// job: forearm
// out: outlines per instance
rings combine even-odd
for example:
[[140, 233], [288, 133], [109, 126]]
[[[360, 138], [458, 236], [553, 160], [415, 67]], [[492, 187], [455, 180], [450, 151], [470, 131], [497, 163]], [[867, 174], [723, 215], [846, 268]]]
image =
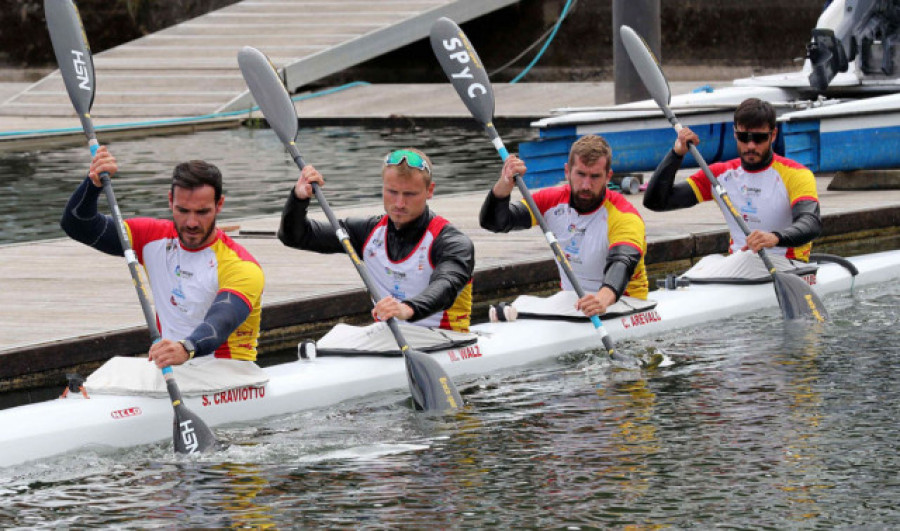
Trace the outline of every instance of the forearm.
[[102, 190], [93, 185], [90, 179], [86, 178], [79, 186], [68, 201], [59, 225], [69, 237], [75, 240], [95, 248], [107, 254], [123, 256], [124, 252], [119, 238], [118, 231], [113, 218], [99, 213], [97, 207], [97, 201]]
[[511, 203], [509, 196], [502, 198], [497, 198], [491, 189], [482, 205], [479, 216], [480, 227], [493, 232], [500, 232], [505, 233], [511, 230], [526, 229], [532, 227], [531, 214], [525, 206], [517, 203]]
[[330, 223], [322, 223], [308, 218], [308, 208], [311, 201], [297, 199], [292, 190], [285, 204], [278, 233], [279, 240], [285, 245], [289, 247], [323, 253], [335, 253], [344, 251]]
[[773, 232], [779, 239], [778, 245], [784, 247], [795, 247], [803, 245], [811, 241], [820, 235], [822, 231], [822, 223], [820, 213], [820, 207], [818, 201], [798, 201], [792, 208], [792, 224], [785, 229]]
[[651, 177], [644, 195], [643, 204], [649, 209], [655, 211], [664, 211], [695, 206], [698, 202], [692, 188], [685, 182], [675, 184], [674, 180], [684, 158], [670, 150], [658, 166]]
[[194, 344], [197, 356], [213, 354], [227, 339], [247, 318], [251, 311], [250, 306], [238, 295], [229, 291], [221, 291], [216, 296], [202, 323], [187, 337]]
[[641, 253], [636, 249], [628, 245], [617, 245], [609, 249], [604, 274], [603, 286], [611, 289], [615, 294], [617, 300], [621, 297], [628, 285], [641, 259]]

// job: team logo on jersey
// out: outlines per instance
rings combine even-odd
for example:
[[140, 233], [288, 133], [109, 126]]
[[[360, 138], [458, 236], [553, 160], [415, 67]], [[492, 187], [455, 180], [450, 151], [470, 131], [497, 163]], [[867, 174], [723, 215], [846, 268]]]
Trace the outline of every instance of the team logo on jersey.
[[175, 276], [181, 278], [189, 279], [192, 278], [193, 274], [192, 272], [188, 271], [182, 269], [180, 265], [175, 266]]
[[762, 191], [760, 188], [752, 187], [746, 184], [741, 186], [741, 193], [746, 197], [758, 197], [761, 195]]

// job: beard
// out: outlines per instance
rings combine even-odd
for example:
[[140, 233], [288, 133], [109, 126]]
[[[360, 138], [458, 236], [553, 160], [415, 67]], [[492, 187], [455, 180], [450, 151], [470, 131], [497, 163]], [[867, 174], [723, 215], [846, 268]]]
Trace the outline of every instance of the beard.
[[741, 165], [746, 169], [752, 171], [756, 171], [766, 167], [771, 161], [774, 155], [774, 152], [771, 146], [766, 150], [761, 152], [753, 150], [746, 150], [740, 153]]
[[576, 194], [573, 190], [571, 194], [571, 202], [576, 211], [583, 213], [594, 211], [599, 207], [603, 200], [604, 193], [594, 194], [588, 191], [583, 191]]
[[205, 244], [216, 227], [215, 219], [209, 226], [204, 232], [202, 227], [195, 231], [186, 230], [183, 226], [176, 225], [176, 230], [182, 247], [189, 250], [198, 248]]

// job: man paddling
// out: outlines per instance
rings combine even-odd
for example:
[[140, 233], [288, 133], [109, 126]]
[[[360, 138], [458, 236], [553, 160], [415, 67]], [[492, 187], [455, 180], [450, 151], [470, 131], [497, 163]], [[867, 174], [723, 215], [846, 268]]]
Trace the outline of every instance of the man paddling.
[[[573, 144], [564, 168], [566, 184], [537, 191], [533, 195], [534, 201], [563, 250], [585, 293], [576, 303], [576, 308], [588, 316], [601, 315], [623, 295], [646, 300], [648, 284], [644, 263], [646, 244], [644, 223], [637, 211], [620, 193], [606, 189], [611, 177], [611, 148], [604, 138], [596, 135], [586, 135]], [[510, 196], [515, 185], [514, 176], [523, 177], [528, 169], [523, 161], [511, 154], [505, 162], [500, 177], [486, 197], [480, 212], [480, 225], [491, 232], [505, 232], [530, 228], [538, 223], [525, 202], [511, 203]], [[575, 290], [558, 264], [563, 289], [570, 292]]]
[[[429, 158], [420, 150], [408, 148], [390, 152], [385, 159], [382, 168], [384, 214], [361, 218], [349, 218], [343, 221], [350, 240], [382, 293], [388, 294], [376, 303], [372, 313], [374, 319], [384, 321], [393, 317], [420, 326], [467, 332], [469, 328], [472, 298], [472, 276], [474, 269], [474, 247], [470, 239], [447, 221], [430, 210], [426, 204], [434, 192], [433, 167]], [[309, 219], [307, 215], [313, 184], [324, 185], [324, 178], [312, 165], [305, 165], [285, 204], [278, 236], [286, 246], [321, 253], [343, 253], [344, 249], [330, 224]]]
[[[822, 224], [814, 174], [803, 165], [774, 153], [773, 146], [778, 134], [775, 111], [770, 103], [751, 97], [738, 106], [734, 114], [734, 132], [739, 158], [710, 165], [710, 170], [726, 191], [751, 231], [747, 237], [731, 216], [726, 216], [731, 238], [730, 253], [771, 249], [769, 255], [780, 269], [792, 267], [785, 259], [808, 262], [811, 249], [811, 241], [822, 232]], [[646, 207], [655, 211], [665, 211], [690, 207], [714, 198], [713, 189], [701, 169], [682, 182], [674, 184], [675, 176], [691, 143], [699, 144], [699, 137], [686, 126], [679, 131], [673, 147], [660, 163], [650, 180], [643, 201]], [[742, 269], [737, 263], [743, 259], [739, 254], [733, 254], [730, 266], [717, 266], [720, 275], [725, 276]]]
[[[216, 227], [216, 218], [223, 206], [222, 177], [217, 167], [204, 161], [192, 160], [175, 166], [168, 198], [173, 219], [132, 218], [125, 221], [133, 249], [148, 275], [162, 339], [150, 347], [149, 359], [159, 367], [183, 364], [194, 357], [213, 354], [217, 357], [255, 361], [257, 354], [264, 277], [261, 267], [247, 251]], [[61, 221], [62, 228], [72, 238], [111, 255], [124, 256], [113, 218], [97, 213], [97, 201], [102, 189], [100, 176], [103, 172], [113, 176], [119, 171], [116, 160], [105, 146], [99, 148], [91, 164], [88, 175], [70, 198]]]

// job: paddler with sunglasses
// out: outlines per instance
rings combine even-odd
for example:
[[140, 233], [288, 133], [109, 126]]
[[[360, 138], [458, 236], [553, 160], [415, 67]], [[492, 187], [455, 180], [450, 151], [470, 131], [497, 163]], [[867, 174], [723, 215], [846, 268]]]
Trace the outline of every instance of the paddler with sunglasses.
[[[375, 304], [372, 314], [376, 320], [383, 321], [393, 317], [420, 326], [465, 332], [469, 329], [472, 298], [472, 277], [474, 269], [474, 245], [468, 237], [428, 207], [427, 200], [432, 198], [435, 185], [432, 179], [433, 166], [425, 153], [412, 147], [391, 152], [386, 156], [382, 168], [384, 214], [360, 218], [346, 218], [344, 224], [354, 248], [365, 264], [384, 297]], [[286, 246], [321, 253], [344, 253], [339, 240], [328, 222], [309, 219], [307, 215], [313, 183], [324, 186], [324, 178], [312, 165], [306, 165], [285, 203], [278, 237]]]
[[[779, 270], [789, 270], [809, 261], [812, 240], [822, 232], [822, 224], [814, 174], [800, 163], [774, 153], [773, 146], [777, 137], [776, 114], [771, 104], [756, 98], [749, 98], [740, 103], [734, 114], [734, 134], [739, 157], [729, 161], [711, 164], [709, 169], [725, 189], [752, 232], [746, 236], [730, 215], [725, 216], [731, 236], [729, 260], [713, 267], [709, 264], [700, 268], [703, 276], [733, 278], [752, 276], [766, 277], [761, 261], [754, 255], [761, 249], [769, 249], [768, 253]], [[674, 146], [661, 162], [650, 179], [643, 200], [644, 206], [655, 211], [665, 211], [691, 207], [701, 202], [713, 200], [715, 195], [702, 169], [675, 185], [674, 180], [690, 144], [699, 144], [699, 137], [686, 126], [679, 131]], [[700, 273], [695, 265], [685, 276], [697, 278]]]

